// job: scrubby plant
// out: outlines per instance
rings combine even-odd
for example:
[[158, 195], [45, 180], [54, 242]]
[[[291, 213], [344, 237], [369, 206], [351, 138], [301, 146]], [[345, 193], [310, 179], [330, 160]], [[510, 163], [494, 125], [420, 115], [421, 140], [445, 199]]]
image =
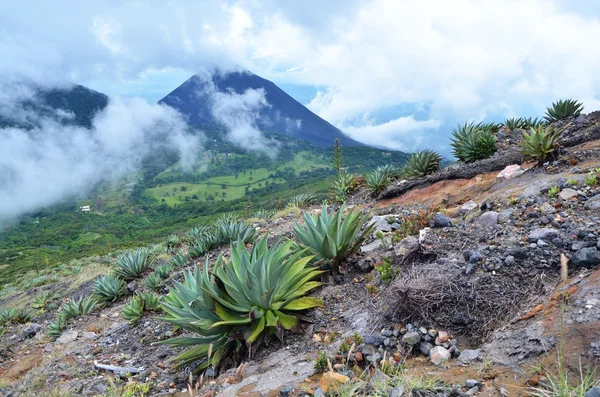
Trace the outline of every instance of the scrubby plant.
[[112, 275], [106, 275], [101, 277], [95, 282], [93, 290], [93, 294], [97, 297], [99, 301], [104, 302], [112, 302], [116, 301], [119, 297], [123, 295], [126, 286], [125, 282], [121, 279]]
[[140, 320], [142, 316], [145, 311], [160, 311], [160, 305], [159, 298], [155, 295], [151, 293], [147, 292], [145, 293], [138, 294], [131, 298], [127, 305], [123, 309], [123, 315], [124, 319], [130, 322], [134, 325]]
[[269, 249], [267, 245], [267, 237], [263, 239], [248, 251], [241, 240], [231, 246], [231, 258], [228, 262], [221, 254], [214, 265], [212, 275], [208, 271], [208, 259], [203, 271], [197, 268], [184, 274], [184, 283], [177, 282], [165, 298], [162, 307], [167, 314], [164, 320], [200, 336], [189, 338], [175, 338], [160, 342], [177, 346], [195, 346], [173, 359], [179, 368], [199, 361], [198, 371], [210, 366], [217, 367], [222, 360], [242, 347], [241, 341], [245, 341], [250, 351], [273, 332], [281, 336], [283, 329], [292, 329], [298, 322], [298, 318], [291, 313], [323, 305], [319, 299], [304, 296], [311, 290], [319, 286], [321, 282], [313, 281], [321, 272], [308, 264], [310, 257], [305, 257], [302, 251], [295, 252], [291, 241]]
[[288, 207], [294, 207], [302, 209], [314, 204], [318, 201], [315, 195], [309, 192], [298, 194], [289, 199], [286, 205]]
[[530, 133], [524, 132], [523, 135], [523, 140], [521, 143], [521, 153], [526, 157], [532, 158], [537, 160], [539, 165], [543, 164], [547, 157], [556, 151], [558, 147], [558, 140], [560, 132], [559, 131], [553, 132], [550, 127], [546, 128], [542, 125], [537, 128], [531, 128]]
[[456, 127], [452, 132], [452, 137], [451, 144], [454, 156], [462, 162], [469, 163], [490, 157], [495, 153], [495, 147], [496, 139], [493, 132], [483, 124], [476, 124], [472, 122]]
[[146, 277], [144, 281], [145, 285], [153, 291], [157, 291], [162, 281], [162, 280], [161, 276], [157, 273], [156, 272], [152, 272]]
[[89, 314], [95, 307], [97, 303], [97, 299], [92, 295], [90, 296], [83, 296], [78, 299], [70, 298], [68, 302], [63, 303], [61, 312], [67, 320]]
[[167, 264], [174, 268], [185, 266], [185, 265], [187, 261], [187, 257], [182, 254], [178, 254], [173, 256], [168, 260]]
[[557, 186], [552, 186], [548, 191], [548, 193], [547, 193], [549, 197], [554, 198], [560, 193], [560, 188]]
[[48, 306], [54, 297], [54, 294], [51, 292], [42, 292], [34, 297], [31, 304], [31, 307], [41, 312], [45, 311], [48, 307]]
[[597, 174], [590, 173], [585, 179], [584, 182], [587, 186], [593, 186], [597, 184]]
[[577, 116], [581, 113], [584, 108], [582, 103], [572, 99], [568, 99], [564, 100], [559, 100], [553, 103], [551, 107], [547, 108], [545, 119], [550, 123], [552, 123], [560, 120], [564, 120], [570, 117]]
[[571, 178], [569, 178], [565, 181], [571, 186], [575, 186], [579, 184], [579, 181], [577, 179]]
[[429, 207], [407, 216], [402, 219], [400, 223], [400, 227], [395, 231], [392, 238], [392, 242], [395, 243], [400, 240], [406, 237], [415, 235], [419, 233], [419, 231], [428, 226], [431, 219], [433, 219], [434, 213], [434, 209]]
[[28, 313], [22, 309], [18, 308], [4, 308], [0, 313], [0, 325], [9, 324], [20, 324], [28, 322], [32, 317], [30, 313]]
[[410, 155], [404, 167], [403, 172], [406, 177], [419, 178], [424, 177], [440, 169], [440, 165], [442, 161], [442, 157], [434, 151], [430, 150], [423, 150]]
[[139, 248], [139, 249], [125, 253], [119, 256], [115, 264], [114, 274], [126, 281], [130, 281], [138, 277], [147, 270], [149, 269], [153, 262], [153, 260], [150, 256], [150, 251], [145, 248]]
[[334, 272], [338, 272], [340, 266], [349, 255], [357, 251], [374, 229], [374, 224], [367, 225], [369, 214], [362, 211], [353, 209], [344, 215], [345, 207], [342, 205], [337, 212], [328, 209], [324, 204], [319, 215], [304, 214], [304, 225], [294, 221], [294, 230], [301, 243], [302, 247], [306, 248], [310, 254], [314, 255], [314, 262], [324, 261], [329, 265]]
[[182, 244], [183, 240], [180, 236], [173, 234], [168, 237], [166, 242], [166, 246], [168, 250], [172, 251], [178, 247]]
[[364, 175], [365, 183], [367, 188], [371, 194], [376, 195], [387, 188], [391, 181], [388, 175], [384, 172], [380, 172], [378, 169], [372, 172]]
[[172, 265], [167, 264], [163, 264], [159, 266], [157, 266], [154, 270], [154, 271], [161, 279], [165, 279], [168, 278], [173, 269]]
[[338, 178], [334, 181], [330, 190], [330, 195], [335, 202], [342, 202], [346, 201], [350, 194], [352, 194], [360, 185], [359, 179], [356, 175], [352, 174], [341, 173]]
[[386, 283], [391, 282], [394, 278], [396, 274], [394, 267], [393, 267], [391, 259], [386, 257], [379, 262], [374, 265], [375, 270], [379, 273], [382, 281]]

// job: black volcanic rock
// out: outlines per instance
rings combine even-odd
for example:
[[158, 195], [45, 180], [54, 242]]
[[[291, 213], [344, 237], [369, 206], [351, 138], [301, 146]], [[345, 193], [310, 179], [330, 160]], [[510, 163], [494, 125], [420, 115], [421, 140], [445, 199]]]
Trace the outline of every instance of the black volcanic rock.
[[196, 75], [190, 78], [158, 102], [174, 108], [186, 116], [191, 125], [205, 124], [212, 125], [222, 124], [213, 117], [212, 106], [213, 102], [212, 94], [215, 90], [220, 92], [242, 94], [249, 89], [263, 89], [269, 106], [263, 106], [256, 120], [257, 127], [263, 131], [275, 132], [307, 141], [320, 146], [331, 146], [337, 136], [344, 146], [358, 146], [362, 144], [346, 136], [337, 128], [315, 114], [290, 96], [273, 83], [249, 72], [233, 72], [225, 74], [216, 73], [211, 76], [213, 88], [208, 80]]

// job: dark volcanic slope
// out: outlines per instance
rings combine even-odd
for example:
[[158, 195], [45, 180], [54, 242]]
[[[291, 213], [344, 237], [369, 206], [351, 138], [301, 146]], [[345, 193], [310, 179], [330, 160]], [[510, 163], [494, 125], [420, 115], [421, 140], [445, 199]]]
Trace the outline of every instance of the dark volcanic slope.
[[[290, 96], [273, 83], [249, 72], [233, 72], [226, 74], [214, 74], [211, 79], [215, 89], [222, 92], [234, 92], [240, 94], [249, 89], [263, 89], [267, 100], [270, 106], [263, 107], [257, 120], [258, 127], [264, 131], [276, 132], [296, 137], [320, 146], [331, 146], [337, 136], [344, 146], [358, 146], [362, 144], [346, 136], [337, 128], [315, 114]], [[212, 96], [206, 93], [210, 83], [198, 76], [194, 75], [165, 97], [159, 101], [176, 109], [189, 118], [190, 124], [220, 124], [211, 114]], [[298, 126], [297, 120], [301, 121]]]

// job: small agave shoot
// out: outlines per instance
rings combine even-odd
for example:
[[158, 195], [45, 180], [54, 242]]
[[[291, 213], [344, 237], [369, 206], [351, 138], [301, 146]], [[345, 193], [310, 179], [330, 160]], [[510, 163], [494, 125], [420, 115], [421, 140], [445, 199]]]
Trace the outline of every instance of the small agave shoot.
[[560, 120], [564, 120], [570, 117], [577, 116], [583, 111], [584, 107], [582, 103], [571, 99], [561, 100], [553, 103], [551, 107], [547, 108], [547, 110], [545, 118], [547, 122], [552, 123]]
[[404, 167], [404, 176], [411, 178], [421, 178], [439, 170], [442, 158], [439, 154], [431, 150], [424, 150], [412, 154], [408, 159]]
[[294, 222], [293, 228], [301, 243], [301, 247], [306, 248], [310, 254], [314, 255], [314, 262], [328, 264], [334, 273], [338, 273], [341, 265], [349, 255], [357, 251], [365, 240], [374, 230], [374, 224], [364, 227], [369, 219], [369, 214], [364, 214], [359, 210], [352, 210], [344, 216], [345, 207], [342, 205], [337, 212], [328, 209], [324, 204], [319, 215], [304, 214], [304, 225]]
[[184, 283], [175, 282], [161, 306], [168, 315], [162, 319], [200, 336], [189, 338], [174, 338], [159, 342], [176, 346], [194, 346], [174, 359], [177, 363], [176, 368], [198, 362], [197, 371], [211, 367], [219, 367], [222, 361], [241, 349], [243, 340], [250, 352], [273, 333], [281, 336], [284, 329], [292, 329], [298, 322], [298, 318], [292, 313], [323, 305], [319, 299], [304, 296], [311, 290], [322, 284], [315, 280], [322, 272], [308, 264], [311, 258], [304, 256], [304, 251], [294, 251], [294, 243], [290, 241], [271, 248], [267, 247], [267, 237], [248, 250], [241, 240], [231, 245], [231, 258], [228, 262], [223, 256], [219, 256], [210, 275], [208, 259], [202, 272], [199, 268], [184, 273]]
[[559, 131], [553, 132], [551, 127], [546, 128], [542, 125], [537, 128], [532, 128], [529, 133], [523, 133], [523, 140], [521, 144], [521, 152], [525, 157], [529, 157], [537, 160], [539, 165], [543, 164], [549, 156], [556, 152], [559, 146], [558, 143], [560, 132]]

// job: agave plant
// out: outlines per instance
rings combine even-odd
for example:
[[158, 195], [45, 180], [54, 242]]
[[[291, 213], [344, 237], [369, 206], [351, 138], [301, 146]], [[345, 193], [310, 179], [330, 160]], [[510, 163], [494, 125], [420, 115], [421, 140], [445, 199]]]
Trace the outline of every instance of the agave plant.
[[365, 227], [370, 215], [359, 210], [351, 210], [347, 215], [343, 215], [345, 209], [343, 205], [336, 213], [332, 208], [330, 212], [325, 204], [322, 208], [320, 215], [304, 214], [305, 226], [295, 222], [293, 226], [296, 234], [301, 242], [301, 246], [307, 249], [314, 257], [314, 261], [327, 261], [334, 272], [338, 272], [340, 266], [349, 255], [357, 251], [374, 228], [374, 223]]
[[51, 292], [43, 292], [37, 295], [36, 295], [32, 301], [31, 307], [38, 310], [42, 312], [48, 308], [48, 306], [54, 297], [54, 294]]
[[262, 209], [257, 211], [251, 216], [254, 218], [261, 220], [268, 220], [272, 218], [274, 216], [275, 212], [271, 210]]
[[318, 299], [305, 296], [307, 292], [319, 286], [321, 282], [313, 281], [322, 272], [308, 264], [310, 257], [304, 257], [304, 251], [293, 251], [294, 242], [289, 241], [269, 250], [266, 237], [248, 251], [241, 240], [231, 245], [231, 261], [226, 261], [221, 255], [217, 258], [212, 275], [208, 273], [208, 260], [202, 272], [197, 268], [184, 274], [185, 284], [175, 283], [162, 306], [167, 315], [164, 320], [200, 335], [195, 338], [178, 338], [160, 342], [180, 346], [196, 346], [173, 359], [180, 366], [200, 361], [197, 371], [211, 366], [218, 366], [222, 359], [240, 349], [242, 339], [250, 350], [273, 333], [281, 334], [283, 329], [291, 329], [299, 322], [293, 312], [321, 306], [322, 302]]
[[174, 268], [176, 268], [181, 267], [185, 265], [188, 259], [185, 255], [181, 254], [178, 254], [173, 256], [168, 260], [167, 264]]
[[157, 266], [154, 271], [161, 279], [165, 279], [168, 278], [173, 269], [172, 265], [166, 264], [162, 264], [164, 265]]
[[54, 340], [58, 338], [62, 333], [67, 324], [67, 321], [65, 317], [62, 313], [58, 313], [55, 321], [49, 324], [48, 328], [47, 333], [51, 340]]
[[467, 163], [490, 157], [495, 151], [496, 138], [490, 129], [484, 129], [485, 125], [480, 124], [475, 124], [472, 122], [457, 126], [452, 132], [452, 139], [451, 144], [454, 156], [462, 162]]
[[62, 308], [62, 313], [67, 320], [89, 314], [95, 307], [97, 303], [97, 299], [92, 295], [83, 297], [83, 296], [76, 300], [77, 299], [70, 298], [68, 302], [63, 303]]
[[0, 324], [6, 324], [10, 323], [14, 324], [25, 323], [31, 319], [31, 314], [26, 312], [22, 309], [16, 308], [4, 308], [0, 313]]
[[430, 150], [424, 150], [412, 154], [408, 159], [404, 167], [404, 173], [407, 177], [422, 178], [438, 170], [442, 161], [442, 157], [434, 151]]
[[115, 264], [114, 274], [126, 281], [130, 281], [138, 277], [152, 266], [153, 260], [150, 256], [150, 251], [145, 248], [140, 248], [134, 251], [127, 252], [119, 256]]
[[551, 107], [547, 108], [545, 119], [550, 123], [566, 119], [573, 116], [577, 116], [581, 113], [584, 108], [583, 103], [570, 99], [565, 100], [560, 100], [553, 103]]
[[98, 279], [94, 284], [93, 293], [99, 301], [104, 302], [113, 302], [117, 300], [123, 294], [125, 290], [125, 282], [121, 279], [117, 277], [110, 275], [105, 275]]
[[207, 252], [212, 248], [212, 238], [207, 236], [199, 239], [195, 241], [189, 250], [189, 256], [192, 258], [196, 258], [203, 255]]
[[375, 170], [384, 174], [389, 178], [391, 179], [395, 179], [401, 176], [402, 172], [402, 170], [395, 166], [390, 164], [389, 164], [382, 166], [380, 166]]
[[559, 131], [553, 132], [551, 127], [546, 128], [542, 125], [537, 128], [532, 128], [529, 133], [523, 133], [523, 140], [521, 144], [521, 151], [524, 156], [536, 159], [539, 165], [543, 164], [547, 157], [558, 149], [558, 141], [560, 133]]
[[212, 228], [208, 225], [202, 224], [204, 225], [201, 225], [195, 226], [188, 231], [187, 236], [190, 241], [196, 241], [204, 237], [205, 237], [211, 233]]
[[154, 272], [153, 272], [148, 275], [144, 281], [145, 285], [153, 291], [157, 291], [162, 281], [161, 277], [158, 273]]
[[145, 311], [156, 311], [160, 310], [160, 303], [158, 297], [151, 293], [147, 292], [145, 293], [138, 294], [131, 298], [127, 305], [123, 309], [123, 315], [124, 319], [128, 321], [134, 325], [140, 320], [142, 316]]
[[253, 241], [256, 235], [256, 230], [252, 225], [248, 225], [240, 221], [225, 221], [219, 220], [216, 224], [216, 231], [212, 239], [212, 248], [235, 241], [241, 240], [245, 243]]
[[376, 195], [387, 188], [389, 185], [391, 180], [388, 174], [379, 170], [376, 170], [372, 172], [367, 174], [366, 173], [364, 177], [367, 189], [372, 193], [370, 194]]
[[317, 202], [316, 196], [311, 193], [307, 192], [296, 195], [289, 199], [286, 206], [290, 207], [305, 208]]
[[359, 179], [356, 175], [352, 174], [341, 173], [337, 179], [333, 182], [330, 192], [331, 196], [335, 202], [342, 202], [346, 201], [350, 194], [351, 194], [358, 188], [359, 184]]

